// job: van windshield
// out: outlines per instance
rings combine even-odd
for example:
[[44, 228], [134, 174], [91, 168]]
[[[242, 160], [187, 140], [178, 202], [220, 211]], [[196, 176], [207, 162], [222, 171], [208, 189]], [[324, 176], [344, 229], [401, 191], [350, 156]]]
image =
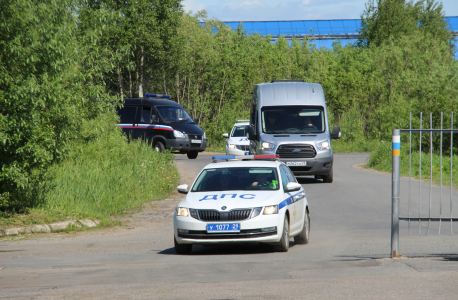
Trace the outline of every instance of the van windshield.
[[284, 134], [313, 134], [325, 132], [326, 128], [325, 116], [324, 111], [324, 107], [320, 106], [269, 106], [261, 108], [261, 124], [263, 133]]
[[176, 106], [156, 106], [157, 111], [165, 122], [172, 122], [170, 123], [177, 122], [190, 123], [194, 122], [183, 108]]

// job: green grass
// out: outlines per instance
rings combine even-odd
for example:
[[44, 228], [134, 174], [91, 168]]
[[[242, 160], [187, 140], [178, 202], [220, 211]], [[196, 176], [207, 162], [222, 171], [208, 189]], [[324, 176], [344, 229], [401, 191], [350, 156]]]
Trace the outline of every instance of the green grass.
[[205, 152], [214, 152], [225, 153], [226, 151], [225, 145], [226, 145], [225, 141], [219, 141], [221, 142], [209, 143], [208, 144], [206, 148]]
[[362, 139], [362, 140], [356, 142], [354, 141], [350, 142], [341, 140], [332, 140], [331, 143], [332, 148], [334, 153], [356, 153], [371, 152], [377, 149], [380, 143], [379, 141]]
[[[452, 173], [452, 185], [454, 186], [458, 185], [458, 175], [456, 171], [458, 168], [458, 156], [455, 155], [452, 157], [453, 169], [450, 169], [450, 156], [442, 156], [442, 167], [440, 164], [440, 158], [439, 154], [433, 152], [433, 156], [432, 165], [431, 162], [430, 153], [422, 152], [421, 167], [421, 180], [430, 180], [432, 168], [432, 181], [436, 184], [440, 184], [441, 168], [442, 170], [442, 181], [443, 185], [450, 185], [450, 176]], [[380, 145], [371, 155], [367, 167], [377, 170], [392, 173], [392, 156], [391, 143], [385, 142]], [[401, 144], [400, 169], [401, 176], [409, 176], [409, 150], [408, 146], [404, 147]], [[420, 179], [420, 166], [419, 151], [417, 150], [412, 152], [411, 173], [412, 178]]]
[[82, 143], [73, 145], [72, 150], [67, 159], [51, 167], [48, 171], [49, 179], [45, 184], [47, 188], [42, 190], [42, 203], [36, 207], [29, 208], [25, 214], [5, 213], [0, 216], [0, 228], [38, 224], [48, 224], [55, 221], [66, 220], [70, 217], [76, 219], [89, 218], [103, 220], [99, 226], [103, 227], [116, 225], [118, 223], [110, 220], [110, 216], [123, 214], [141, 207], [144, 203], [165, 198], [175, 189], [179, 179], [179, 175], [174, 163], [174, 156], [170, 153], [158, 153], [145, 143], [139, 141], [128, 143], [120, 132], [112, 132], [86, 144]]

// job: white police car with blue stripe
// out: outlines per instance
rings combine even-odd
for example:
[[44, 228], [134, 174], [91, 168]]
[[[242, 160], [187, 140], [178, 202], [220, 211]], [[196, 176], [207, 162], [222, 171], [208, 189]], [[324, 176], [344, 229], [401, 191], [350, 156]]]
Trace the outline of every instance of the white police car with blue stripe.
[[278, 160], [278, 155], [247, 155], [245, 156], [215, 156], [212, 163], [203, 168], [189, 190], [187, 184], [176, 187], [179, 193], [187, 194], [175, 210], [174, 219], [174, 233], [175, 249], [178, 254], [187, 254], [191, 252], [193, 244], [254, 243], [266, 243], [275, 245], [276, 251], [288, 252], [290, 238], [294, 236], [295, 244], [307, 244], [309, 240], [310, 222], [308, 203], [303, 189], [287, 166]]
[[249, 155], [249, 147], [250, 143], [247, 137], [247, 135], [249, 124], [249, 120], [236, 120], [236, 122], [232, 129], [230, 134], [224, 133], [223, 135], [226, 139], [226, 155], [236, 155], [234, 156]]

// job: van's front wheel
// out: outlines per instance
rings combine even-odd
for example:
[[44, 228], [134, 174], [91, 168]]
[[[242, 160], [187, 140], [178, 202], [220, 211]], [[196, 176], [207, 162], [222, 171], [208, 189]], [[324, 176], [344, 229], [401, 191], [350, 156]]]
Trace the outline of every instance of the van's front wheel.
[[161, 153], [165, 151], [165, 147], [163, 143], [159, 141], [158, 141], [156, 142], [155, 142], [153, 147], [157, 152]]
[[331, 169], [328, 175], [324, 176], [322, 176], [324, 184], [325, 183], [332, 183], [333, 181], [333, 167], [331, 167]]
[[191, 151], [187, 152], [187, 157], [190, 159], [196, 159], [198, 155], [198, 152], [194, 150], [195, 151]]

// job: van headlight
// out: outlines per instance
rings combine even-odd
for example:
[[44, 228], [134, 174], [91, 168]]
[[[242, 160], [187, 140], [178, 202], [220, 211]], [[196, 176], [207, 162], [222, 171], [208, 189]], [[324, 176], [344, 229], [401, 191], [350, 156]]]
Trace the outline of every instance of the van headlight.
[[173, 133], [175, 137], [180, 138], [185, 138], [185, 137], [184, 133], [180, 131], [174, 130]]
[[330, 149], [330, 145], [328, 140], [324, 141], [317, 143], [316, 148], [317, 146], [317, 149], [321, 151]]
[[234, 144], [228, 144], [228, 148], [231, 149], [235, 149], [236, 147], [236, 145]]
[[275, 148], [275, 144], [267, 142], [263, 142], [261, 145], [261, 150], [264, 150], [271, 151]]

